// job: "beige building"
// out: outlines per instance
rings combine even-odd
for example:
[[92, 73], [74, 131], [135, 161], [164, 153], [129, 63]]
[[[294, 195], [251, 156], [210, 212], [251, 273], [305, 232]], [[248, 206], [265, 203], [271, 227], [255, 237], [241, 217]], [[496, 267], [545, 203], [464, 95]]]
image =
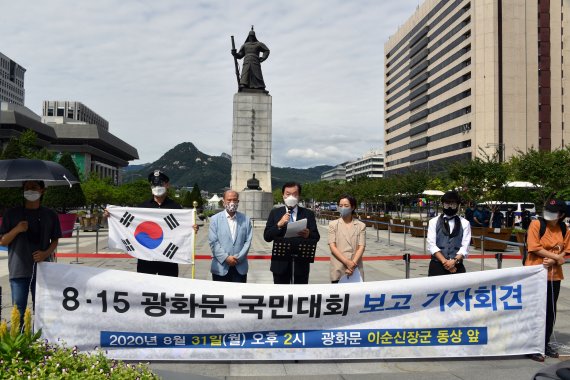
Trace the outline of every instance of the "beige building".
[[384, 163], [384, 155], [379, 151], [375, 150], [371, 150], [355, 160], [345, 163], [346, 173], [346, 180], [350, 181], [359, 177], [382, 178], [384, 175], [385, 168]]
[[570, 104], [569, 69], [570, 60], [569, 45], [563, 29], [570, 33], [570, 0], [540, 0], [536, 1], [508, 0], [452, 1], [426, 0], [411, 17], [385, 44], [385, 169], [387, 174], [400, 172], [409, 168], [420, 170], [436, 170], [451, 162], [496, 153], [504, 161], [519, 150], [524, 151], [532, 147], [547, 150], [559, 148], [570, 142], [569, 126], [565, 126], [565, 107]]

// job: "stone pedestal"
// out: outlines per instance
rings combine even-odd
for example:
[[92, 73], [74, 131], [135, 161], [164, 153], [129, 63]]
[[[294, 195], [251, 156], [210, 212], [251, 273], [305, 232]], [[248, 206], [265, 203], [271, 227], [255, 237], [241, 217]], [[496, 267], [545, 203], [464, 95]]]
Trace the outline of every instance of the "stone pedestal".
[[231, 188], [237, 191], [241, 191], [247, 187], [247, 180], [253, 177], [254, 172], [262, 191], [272, 192], [271, 177], [271, 150], [272, 128], [272, 97], [263, 93], [245, 93], [241, 92], [234, 95], [232, 143], [232, 153]]
[[239, 192], [239, 211], [244, 213], [252, 219], [261, 220], [266, 220], [273, 206], [273, 193], [257, 190], [244, 190]]
[[[271, 178], [271, 150], [272, 128], [272, 97], [264, 93], [255, 93], [241, 92], [234, 95], [232, 147], [231, 189], [239, 192], [240, 201], [239, 210], [254, 219], [266, 219], [273, 206], [273, 200]], [[261, 189], [248, 189], [247, 181], [253, 178], [254, 173]]]

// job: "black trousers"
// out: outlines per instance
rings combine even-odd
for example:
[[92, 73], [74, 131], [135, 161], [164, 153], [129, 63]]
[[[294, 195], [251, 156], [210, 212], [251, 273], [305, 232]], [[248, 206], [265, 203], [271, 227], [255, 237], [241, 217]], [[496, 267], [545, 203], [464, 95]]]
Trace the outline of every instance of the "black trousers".
[[165, 276], [178, 277], [179, 273], [179, 269], [178, 264], [174, 263], [165, 262], [157, 261], [148, 261], [139, 259], [137, 262], [137, 273], [156, 274]]
[[[280, 273], [275, 273], [272, 268], [273, 274], [274, 284], [308, 284], [309, 278], [309, 269], [307, 264], [307, 268], [304, 268], [301, 270], [298, 269], [298, 263], [292, 262], [287, 262], [285, 268], [281, 267]], [[297, 270], [293, 270], [294, 266]]]
[[274, 284], [308, 284], [309, 276], [308, 274], [306, 275], [299, 276], [295, 275], [293, 279], [293, 277], [291, 271], [288, 271], [288, 273], [282, 274], [277, 274], [273, 273]]
[[238, 272], [235, 266], [230, 266], [227, 274], [223, 276], [212, 273], [212, 277], [213, 281], [231, 282], [238, 283], [246, 283], [247, 281], [247, 274], [243, 275]]
[[560, 291], [561, 281], [551, 281], [547, 281], [546, 314], [545, 346], [547, 346], [553, 331], [555, 321], [556, 317], [557, 307], [557, 301]]
[[[428, 272], [428, 276], [436, 276], [454, 274], [445, 269], [445, 268], [442, 263], [437, 260], [431, 260], [429, 266]], [[466, 273], [466, 270], [464, 265], [462, 262], [456, 265], [456, 267], [457, 271], [454, 273]]]

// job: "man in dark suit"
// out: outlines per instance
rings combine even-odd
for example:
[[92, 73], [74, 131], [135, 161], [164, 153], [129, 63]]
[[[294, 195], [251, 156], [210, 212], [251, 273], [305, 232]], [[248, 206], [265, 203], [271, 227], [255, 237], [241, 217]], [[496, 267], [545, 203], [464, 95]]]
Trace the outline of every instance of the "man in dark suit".
[[[274, 208], [269, 215], [264, 232], [264, 239], [268, 242], [275, 242], [286, 241], [292, 243], [292, 250], [296, 249], [300, 243], [311, 243], [316, 245], [320, 238], [314, 213], [310, 210], [298, 206], [299, 198], [301, 194], [301, 184], [294, 182], [288, 182], [282, 186], [282, 191], [285, 207]], [[310, 267], [310, 263], [307, 259], [297, 258], [287, 255], [288, 257], [281, 259], [272, 256], [270, 270], [273, 272], [274, 284], [308, 284]], [[299, 233], [299, 237], [289, 238], [284, 238], [287, 228], [289, 222], [297, 221], [303, 219], [307, 219], [307, 227]]]

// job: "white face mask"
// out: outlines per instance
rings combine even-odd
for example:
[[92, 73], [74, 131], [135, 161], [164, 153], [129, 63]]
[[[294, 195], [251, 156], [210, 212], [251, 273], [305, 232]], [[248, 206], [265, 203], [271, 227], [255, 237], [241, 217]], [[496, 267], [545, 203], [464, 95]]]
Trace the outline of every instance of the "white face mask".
[[155, 196], [159, 197], [163, 196], [166, 192], [166, 187], [162, 186], [153, 186], [152, 188], [151, 186], [152, 194]]
[[287, 196], [289, 197], [284, 198], [284, 202], [287, 207], [293, 208], [298, 205], [298, 200], [297, 198], [292, 196]]
[[555, 212], [551, 212], [544, 210], [543, 213], [543, 218], [548, 221], [550, 221], [557, 220], [559, 217], [559, 213]]
[[25, 199], [32, 202], [37, 200], [40, 199], [41, 195], [41, 193], [36, 191], [30, 190], [28, 190], [23, 193]]

